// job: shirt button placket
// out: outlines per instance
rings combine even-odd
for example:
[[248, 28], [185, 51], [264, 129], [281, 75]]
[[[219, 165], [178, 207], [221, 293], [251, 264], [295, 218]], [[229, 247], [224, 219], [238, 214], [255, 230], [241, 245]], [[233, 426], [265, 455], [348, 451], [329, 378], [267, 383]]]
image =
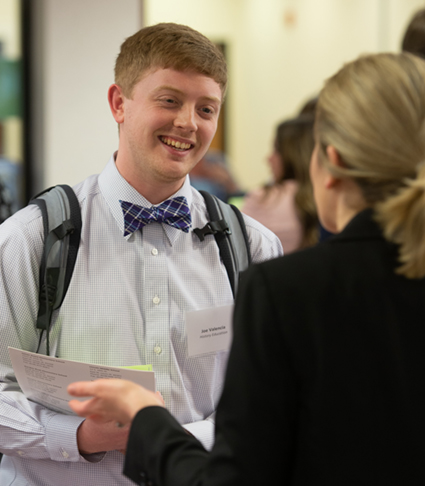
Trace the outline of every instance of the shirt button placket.
[[166, 251], [169, 242], [161, 225], [153, 224], [145, 227], [143, 231], [145, 272], [143, 292], [144, 298], [145, 342], [146, 362], [152, 365], [155, 372], [157, 389], [163, 394], [164, 399], [169, 399], [168, 394], [171, 386], [169, 369], [170, 365], [169, 349], [170, 335], [170, 324], [169, 313], [170, 309], [168, 291], [168, 269]]

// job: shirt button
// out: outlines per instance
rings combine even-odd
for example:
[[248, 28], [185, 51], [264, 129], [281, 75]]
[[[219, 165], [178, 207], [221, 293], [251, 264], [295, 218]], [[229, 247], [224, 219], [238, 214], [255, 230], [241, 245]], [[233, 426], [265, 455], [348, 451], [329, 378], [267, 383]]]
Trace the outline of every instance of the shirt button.
[[23, 456], [25, 456], [25, 452], [21, 451], [17, 451], [18, 455], [22, 457]]
[[155, 248], [151, 250], [152, 255], [157, 256], [158, 254], [158, 250]]
[[62, 451], [62, 456], [65, 458], [69, 458], [69, 454], [65, 451]]
[[161, 299], [157, 296], [156, 295], [153, 299], [153, 303], [155, 304], [159, 304], [161, 301]]
[[159, 345], [155, 345], [154, 349], [154, 353], [158, 355], [161, 354], [162, 350], [162, 349]]

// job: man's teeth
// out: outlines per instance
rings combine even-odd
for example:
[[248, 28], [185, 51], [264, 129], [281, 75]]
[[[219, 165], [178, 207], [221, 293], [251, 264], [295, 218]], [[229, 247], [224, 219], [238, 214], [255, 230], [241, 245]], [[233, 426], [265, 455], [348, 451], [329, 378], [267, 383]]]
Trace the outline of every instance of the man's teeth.
[[171, 139], [163, 137], [161, 137], [161, 141], [166, 144], [170, 146], [172, 146], [176, 148], [185, 150], [190, 148], [191, 146], [191, 144], [181, 142]]

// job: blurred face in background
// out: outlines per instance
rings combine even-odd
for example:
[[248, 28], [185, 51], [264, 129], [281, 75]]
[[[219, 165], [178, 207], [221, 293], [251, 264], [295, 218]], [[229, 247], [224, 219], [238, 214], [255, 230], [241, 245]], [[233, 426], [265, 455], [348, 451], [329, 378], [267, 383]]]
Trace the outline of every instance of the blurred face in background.
[[267, 159], [269, 164], [273, 179], [275, 181], [281, 180], [281, 179], [283, 175], [283, 162], [282, 157], [278, 151], [275, 144], [273, 147], [273, 151], [272, 152]]

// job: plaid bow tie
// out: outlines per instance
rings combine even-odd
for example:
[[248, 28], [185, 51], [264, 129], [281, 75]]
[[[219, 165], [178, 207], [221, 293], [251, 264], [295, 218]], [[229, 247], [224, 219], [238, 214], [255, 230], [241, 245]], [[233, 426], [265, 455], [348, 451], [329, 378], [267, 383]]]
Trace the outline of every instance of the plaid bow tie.
[[155, 207], [146, 208], [124, 201], [120, 200], [120, 202], [124, 217], [124, 237], [153, 222], [165, 223], [171, 226], [181, 230], [187, 233], [191, 225], [191, 217], [189, 208], [185, 197], [180, 196], [176, 198], [167, 200]]

